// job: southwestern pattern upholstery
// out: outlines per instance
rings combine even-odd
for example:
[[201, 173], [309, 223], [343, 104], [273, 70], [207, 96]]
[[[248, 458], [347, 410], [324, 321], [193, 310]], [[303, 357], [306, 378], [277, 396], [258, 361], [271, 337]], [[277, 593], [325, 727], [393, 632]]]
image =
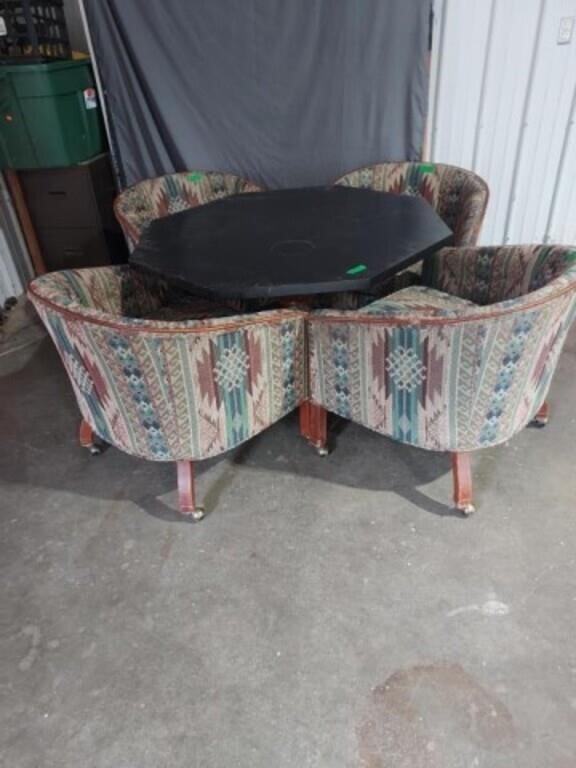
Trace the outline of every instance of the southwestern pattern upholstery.
[[473, 302], [424, 286], [415, 285], [403, 289], [373, 302], [360, 310], [360, 314], [376, 316], [385, 316], [395, 314], [401, 314], [405, 315], [407, 310], [411, 310], [415, 312], [422, 312], [427, 315], [442, 316], [453, 316], [454, 312], [466, 307], [474, 306]]
[[[453, 452], [456, 481], [456, 505], [466, 512], [472, 509], [469, 468], [465, 453], [506, 441], [528, 424], [543, 406], [564, 340], [576, 311], [576, 249], [556, 246], [445, 248], [431, 259], [428, 288], [411, 288], [393, 294], [358, 312], [320, 311], [309, 317], [311, 408], [318, 406], [404, 443], [426, 449]], [[322, 423], [313, 442], [319, 447], [326, 435]], [[462, 491], [462, 476], [468, 491]]]
[[[297, 407], [306, 395], [305, 312], [281, 310], [214, 319], [174, 322], [124, 317], [121, 298], [132, 273], [128, 267], [105, 267], [51, 273], [33, 280], [28, 293], [59, 351], [74, 390], [83, 420], [81, 440], [88, 448], [94, 443], [90, 433], [130, 454], [151, 460], [178, 462], [181, 509], [199, 518], [201, 513], [194, 500], [192, 462], [220, 454], [248, 440]], [[138, 283], [130, 300], [140, 304], [140, 315], [153, 314], [161, 304], [158, 293], [146, 294], [146, 283]]]
[[138, 242], [143, 230], [152, 220], [235, 194], [261, 191], [261, 188], [252, 182], [232, 174], [213, 172], [187, 171], [141, 181], [117, 195], [114, 205], [115, 214], [123, 230], [131, 251]]
[[488, 187], [484, 180], [473, 172], [454, 166], [444, 164], [415, 162], [401, 162], [399, 163], [383, 163], [359, 169], [343, 176], [333, 183], [339, 185], [400, 194], [416, 195], [424, 197], [454, 233], [453, 246], [475, 246], [483, 222], [489, 195]]
[[[421, 196], [432, 206], [454, 234], [453, 246], [471, 246], [476, 244], [485, 214], [489, 195], [487, 184], [473, 172], [452, 165], [418, 162], [389, 162], [365, 167], [351, 172], [333, 182], [338, 185], [390, 193]], [[334, 299], [331, 306], [338, 309], [357, 309], [377, 297], [419, 281], [420, 266], [416, 265], [395, 276], [385, 284], [374, 289], [371, 296], [345, 292]]]
[[136, 268], [128, 268], [121, 271], [121, 313], [123, 317], [154, 320], [177, 321], [208, 318], [239, 314], [244, 310], [243, 302], [229, 301], [225, 303], [214, 299], [195, 295], [189, 291], [174, 285], [155, 275]]

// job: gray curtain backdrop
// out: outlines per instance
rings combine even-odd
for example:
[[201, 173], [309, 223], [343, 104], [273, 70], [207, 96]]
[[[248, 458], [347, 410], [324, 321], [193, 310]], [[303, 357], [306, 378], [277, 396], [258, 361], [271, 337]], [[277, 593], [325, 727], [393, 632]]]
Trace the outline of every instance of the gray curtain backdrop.
[[386, 160], [418, 159], [422, 146], [428, 87], [428, 39], [430, 0], [84, 0], [112, 124], [114, 152], [122, 185], [177, 170], [214, 170], [234, 172], [271, 188], [329, 183], [340, 174], [366, 164]]

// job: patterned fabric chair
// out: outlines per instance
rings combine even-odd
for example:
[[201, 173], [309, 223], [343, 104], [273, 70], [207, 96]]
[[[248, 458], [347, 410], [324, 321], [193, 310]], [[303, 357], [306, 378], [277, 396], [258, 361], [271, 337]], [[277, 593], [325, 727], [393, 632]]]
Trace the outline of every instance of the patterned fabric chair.
[[195, 503], [193, 462], [220, 454], [248, 440], [297, 407], [305, 396], [306, 382], [305, 338], [305, 313], [293, 310], [281, 310], [214, 319], [173, 322], [145, 319], [161, 315], [162, 291], [151, 291], [149, 283], [136, 280], [129, 296], [132, 312], [140, 317], [125, 317], [122, 306], [126, 286], [135, 275], [126, 267], [106, 267], [51, 273], [33, 280], [28, 293], [55, 343], [68, 373], [81, 413], [80, 443], [96, 452], [96, 437], [130, 454], [151, 460], [177, 462], [180, 509], [195, 520], [203, 517], [203, 509]]
[[[484, 180], [472, 172], [458, 167], [442, 164], [411, 162], [391, 162], [368, 166], [351, 172], [336, 180], [334, 184], [397, 194], [418, 195], [427, 200], [454, 233], [453, 246], [475, 246], [483, 222], [489, 195], [489, 190]], [[407, 286], [419, 282], [420, 265], [415, 265], [395, 276], [390, 280], [366, 294], [345, 292], [332, 299], [330, 307], [340, 309], [357, 309], [378, 297]]]
[[444, 164], [409, 162], [400, 163], [383, 163], [359, 169], [343, 176], [333, 183], [339, 185], [400, 194], [418, 195], [425, 198], [454, 233], [454, 246], [475, 246], [482, 225], [488, 201], [489, 191], [486, 182], [473, 172], [457, 167]]
[[225, 197], [232, 194], [261, 191], [261, 188], [252, 182], [231, 174], [211, 172], [187, 171], [144, 180], [126, 189], [117, 196], [114, 205], [115, 215], [121, 226], [131, 250], [136, 246], [143, 230], [152, 220]]
[[[235, 194], [261, 191], [260, 187], [249, 181], [235, 175], [215, 172], [186, 171], [141, 181], [120, 193], [114, 203], [114, 212], [122, 228], [130, 250], [136, 246], [144, 229], [153, 220]], [[218, 317], [228, 313], [231, 308], [241, 313], [245, 307], [242, 302], [229, 302], [227, 306], [185, 292], [163, 283], [162, 290], [166, 295], [166, 300], [153, 319], [178, 319], [182, 305], [186, 304], [186, 318]], [[134, 282], [147, 283], [154, 294], [161, 281], [156, 276], [148, 277], [142, 272], [138, 275], [133, 272], [122, 289], [124, 294], [132, 293]], [[133, 316], [139, 316], [132, 306], [127, 313]]]
[[471, 483], [470, 452], [505, 442], [537, 416], [541, 423], [547, 420], [545, 400], [565, 337], [576, 311], [576, 248], [539, 246], [446, 248], [431, 259], [426, 275], [428, 287], [411, 287], [379, 300], [358, 312], [323, 310], [309, 317], [310, 401], [301, 408], [301, 432], [323, 453], [326, 449], [326, 410], [404, 443], [430, 450], [451, 452], [453, 458], [455, 506], [465, 514], [473, 511]]

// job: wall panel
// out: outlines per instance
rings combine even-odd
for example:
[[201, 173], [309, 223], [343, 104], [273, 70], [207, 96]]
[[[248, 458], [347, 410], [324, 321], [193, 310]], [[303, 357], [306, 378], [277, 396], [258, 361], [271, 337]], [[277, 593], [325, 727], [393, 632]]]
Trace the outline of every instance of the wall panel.
[[552, 241], [559, 242], [576, 241], [575, 227], [569, 224], [570, 214], [574, 222], [576, 200], [572, 182], [576, 169], [576, 149], [572, 130], [576, 81], [576, 27], [571, 44], [559, 45], [557, 41], [560, 18], [576, 16], [576, 0], [444, 0], [435, 4], [432, 113], [429, 120], [430, 133], [428, 145], [431, 159], [473, 169], [486, 179], [491, 189], [491, 199], [482, 238], [487, 243]]

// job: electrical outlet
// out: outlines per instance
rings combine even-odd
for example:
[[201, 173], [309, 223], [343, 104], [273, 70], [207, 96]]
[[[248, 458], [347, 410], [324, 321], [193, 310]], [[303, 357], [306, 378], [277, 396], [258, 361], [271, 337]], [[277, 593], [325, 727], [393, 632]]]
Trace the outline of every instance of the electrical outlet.
[[571, 43], [574, 25], [575, 17], [562, 17], [560, 21], [557, 38], [557, 45], [567, 44]]

